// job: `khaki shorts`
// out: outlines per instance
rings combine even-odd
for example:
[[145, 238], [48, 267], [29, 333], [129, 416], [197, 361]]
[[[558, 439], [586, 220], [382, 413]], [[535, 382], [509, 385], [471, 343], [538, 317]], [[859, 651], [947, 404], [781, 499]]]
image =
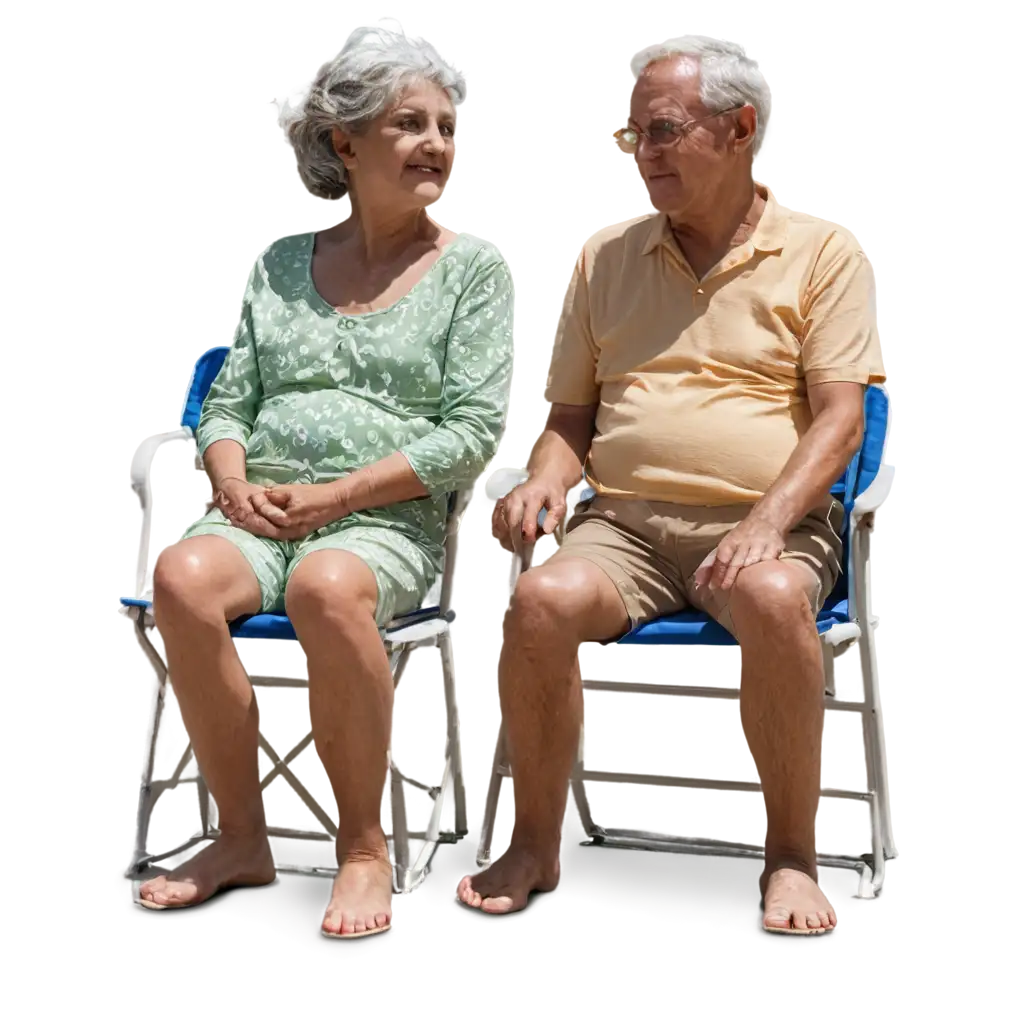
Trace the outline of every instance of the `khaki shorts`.
[[[569, 558], [583, 558], [598, 566], [614, 583], [622, 599], [633, 629], [651, 620], [689, 607], [701, 609], [734, 634], [728, 603], [730, 593], [695, 585], [694, 574], [705, 558], [751, 512], [750, 504], [711, 507], [599, 497], [577, 505], [561, 547], [548, 562]], [[815, 615], [836, 584], [840, 571], [843, 506], [832, 498], [806, 516], [788, 535], [781, 559], [807, 566], [807, 594]]]

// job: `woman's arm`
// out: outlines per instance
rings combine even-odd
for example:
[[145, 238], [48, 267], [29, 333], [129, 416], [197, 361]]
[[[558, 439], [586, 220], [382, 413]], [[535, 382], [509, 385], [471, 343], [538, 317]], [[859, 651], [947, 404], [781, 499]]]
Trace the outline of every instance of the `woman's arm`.
[[360, 469], [332, 484], [344, 514], [458, 490], [475, 481], [497, 450], [507, 414], [512, 365], [513, 285], [508, 269], [501, 257], [494, 256], [473, 273], [457, 304], [449, 334], [441, 402], [441, 422], [434, 430], [381, 460]]
[[504, 430], [508, 407], [513, 358], [512, 340], [514, 289], [508, 267], [498, 253], [490, 250], [470, 274], [455, 309], [449, 335], [441, 404], [441, 422], [434, 430], [400, 449], [427, 493], [433, 495], [455, 491], [472, 485], [495, 454]]
[[[232, 345], [204, 401], [196, 434], [197, 445], [214, 488], [219, 487], [219, 478], [214, 473], [226, 471], [245, 479], [245, 451], [263, 396], [252, 323], [251, 303], [255, 281], [260, 272], [258, 262], [251, 272], [247, 283], [240, 317]], [[216, 443], [224, 440], [236, 442], [235, 446], [217, 445], [218, 451], [208, 458], [208, 450]]]

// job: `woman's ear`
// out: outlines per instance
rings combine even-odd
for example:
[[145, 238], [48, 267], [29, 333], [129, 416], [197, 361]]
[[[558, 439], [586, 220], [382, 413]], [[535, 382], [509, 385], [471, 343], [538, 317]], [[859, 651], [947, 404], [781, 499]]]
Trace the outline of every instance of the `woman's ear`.
[[342, 162], [347, 170], [351, 170], [356, 164], [356, 158], [352, 149], [350, 137], [340, 127], [334, 126], [331, 131], [331, 139], [333, 148], [336, 154]]

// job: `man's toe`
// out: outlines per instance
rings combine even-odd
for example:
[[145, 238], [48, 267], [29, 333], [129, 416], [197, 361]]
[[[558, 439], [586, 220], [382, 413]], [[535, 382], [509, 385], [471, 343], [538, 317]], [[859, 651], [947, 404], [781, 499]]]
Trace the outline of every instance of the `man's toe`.
[[380, 912], [375, 915], [373, 927], [382, 928], [388, 924], [388, 914], [384, 912]]
[[483, 910], [493, 913], [506, 913], [511, 910], [514, 902], [512, 898], [508, 896], [500, 896], [498, 897], [490, 897], [483, 899], [480, 905]]

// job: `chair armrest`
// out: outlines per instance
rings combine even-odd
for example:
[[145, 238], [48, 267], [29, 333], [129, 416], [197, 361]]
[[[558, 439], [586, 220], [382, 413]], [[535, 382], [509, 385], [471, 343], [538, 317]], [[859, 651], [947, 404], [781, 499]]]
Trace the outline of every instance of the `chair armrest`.
[[143, 508], [147, 505], [149, 498], [150, 473], [152, 462], [158, 449], [165, 443], [175, 440], [189, 440], [193, 434], [187, 428], [181, 427], [176, 430], [151, 436], [145, 439], [137, 448], [131, 463], [131, 482], [132, 488], [140, 498]]
[[165, 430], [147, 433], [128, 450], [127, 477], [135, 496], [135, 556], [128, 568], [128, 597], [145, 597], [152, 588], [153, 563], [158, 553], [179, 538], [184, 527], [199, 516], [201, 503], [207, 492], [207, 484], [193, 466], [193, 436], [182, 427], [169, 427]]
[[852, 526], [856, 527], [860, 520], [877, 510], [887, 498], [891, 489], [895, 473], [894, 467], [883, 463], [879, 468], [875, 478], [868, 488], [855, 499], [851, 517]]
[[[513, 489], [529, 478], [525, 467], [516, 463], [503, 463], [491, 467], [484, 478], [473, 490], [470, 501], [482, 514], [471, 517], [466, 530], [471, 535], [486, 535], [490, 509]], [[519, 555], [514, 553], [505, 555], [503, 559], [506, 594], [511, 595], [520, 573], [526, 570], [529, 566], [533, 549], [529, 546]], [[569, 496], [570, 502], [577, 502], [594, 497], [591, 489], [582, 483]], [[538, 519], [538, 525], [543, 525], [546, 511], [542, 509]]]

